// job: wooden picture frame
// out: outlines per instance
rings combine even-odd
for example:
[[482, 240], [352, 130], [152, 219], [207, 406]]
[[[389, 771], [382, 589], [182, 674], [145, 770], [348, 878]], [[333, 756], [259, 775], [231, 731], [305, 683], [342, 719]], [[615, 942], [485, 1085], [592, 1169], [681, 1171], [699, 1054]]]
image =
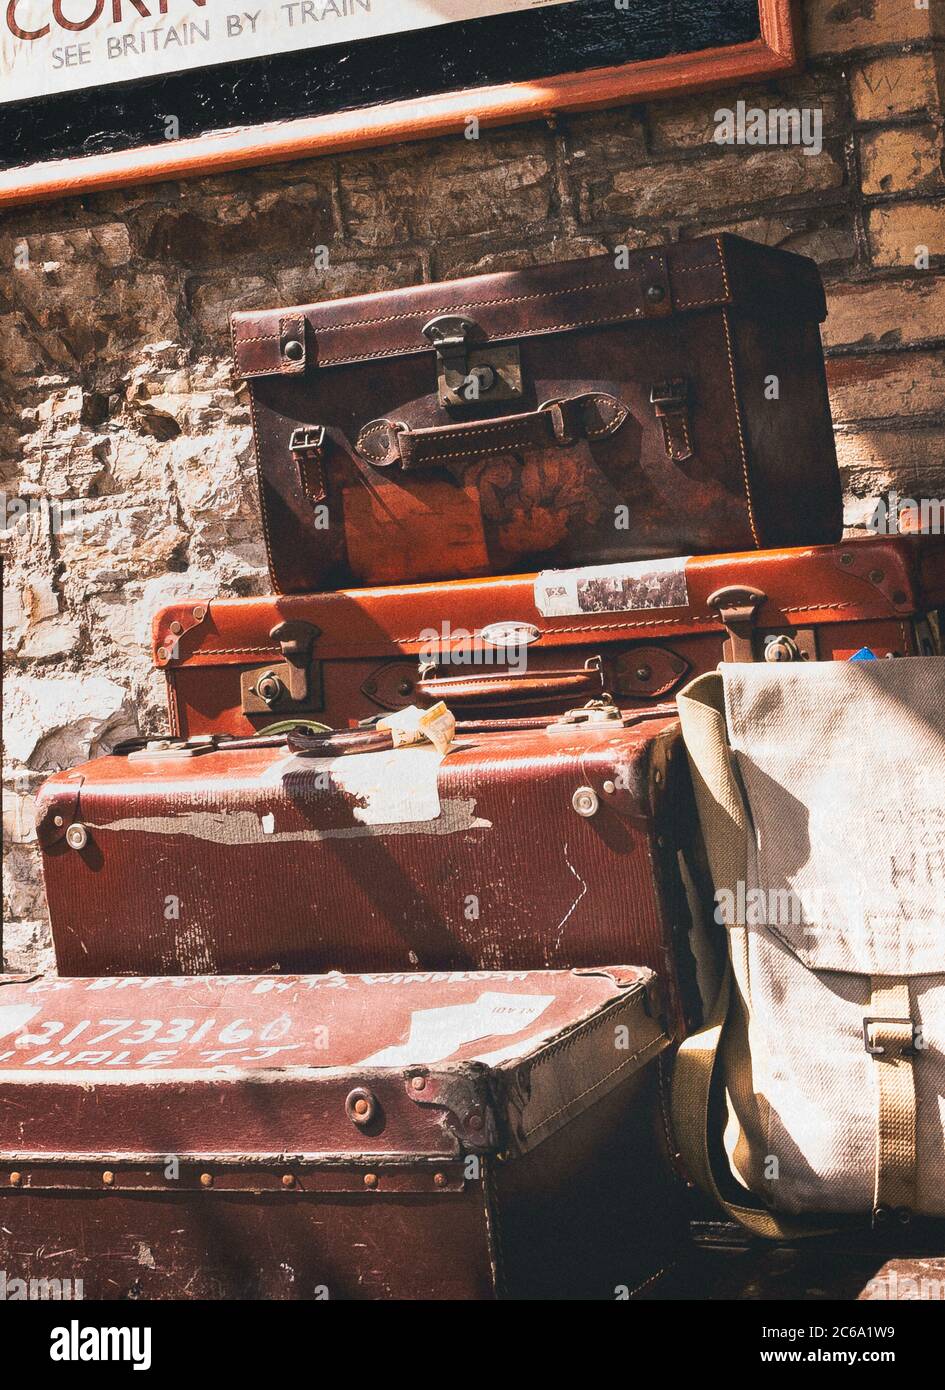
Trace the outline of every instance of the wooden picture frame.
[[0, 209], [144, 183], [211, 175], [262, 164], [281, 162], [462, 132], [472, 114], [486, 127], [555, 117], [558, 113], [586, 111], [696, 92], [796, 72], [803, 61], [797, 0], [758, 0], [760, 37], [753, 41], [499, 85], [478, 86], [321, 115], [299, 117], [97, 154], [48, 161], [0, 171]]

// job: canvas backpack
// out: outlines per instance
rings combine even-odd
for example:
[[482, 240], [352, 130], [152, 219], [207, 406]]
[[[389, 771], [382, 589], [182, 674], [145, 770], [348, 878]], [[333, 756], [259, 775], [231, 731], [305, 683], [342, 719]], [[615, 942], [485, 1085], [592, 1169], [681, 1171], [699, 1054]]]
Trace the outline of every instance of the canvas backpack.
[[727, 958], [721, 990], [703, 1028], [681, 1046], [673, 1077], [673, 1116], [682, 1155], [694, 1178], [736, 1218], [759, 1234], [777, 1238], [815, 1233], [824, 1214], [871, 1215], [877, 1226], [945, 1212], [945, 658], [925, 657], [878, 661], [728, 664], [691, 682], [677, 701], [715, 890], [715, 932], [723, 932]]

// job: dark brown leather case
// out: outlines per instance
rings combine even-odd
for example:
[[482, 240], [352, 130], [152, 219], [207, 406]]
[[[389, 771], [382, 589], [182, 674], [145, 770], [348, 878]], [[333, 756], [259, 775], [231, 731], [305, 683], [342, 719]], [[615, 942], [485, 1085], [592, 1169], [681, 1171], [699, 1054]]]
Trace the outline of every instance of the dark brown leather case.
[[557, 264], [305, 306], [235, 314], [232, 323], [236, 370], [250, 385], [266, 543], [274, 588], [285, 593], [510, 573], [617, 560], [831, 542], [841, 535], [842, 509], [819, 331], [826, 309], [819, 273], [811, 260], [725, 234], [609, 257]]
[[0, 981], [0, 1264], [7, 1272], [7, 1298], [39, 1280], [47, 1297], [77, 1299], [363, 1299], [626, 1298], [653, 1288], [685, 1239], [678, 1194], [666, 1160], [657, 1071], [668, 1037], [661, 1020], [657, 982], [647, 969], [606, 965], [594, 971], [328, 977]]

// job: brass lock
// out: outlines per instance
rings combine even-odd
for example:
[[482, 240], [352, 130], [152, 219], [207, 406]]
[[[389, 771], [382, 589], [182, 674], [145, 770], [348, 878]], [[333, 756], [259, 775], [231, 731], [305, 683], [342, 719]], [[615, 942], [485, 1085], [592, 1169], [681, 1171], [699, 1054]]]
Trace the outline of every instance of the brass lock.
[[286, 620], [271, 628], [270, 640], [279, 643], [284, 662], [244, 672], [241, 676], [242, 713], [246, 714], [269, 713], [308, 713], [320, 711], [323, 707], [321, 683], [321, 664], [313, 659], [312, 653], [320, 629], [302, 620]]
[[787, 634], [765, 637], [764, 654], [764, 660], [768, 663], [799, 661], [805, 658], [797, 643]]
[[477, 344], [484, 336], [482, 329], [472, 320], [462, 315], [440, 315], [429, 321], [423, 328], [423, 336], [435, 347], [437, 358], [438, 401], [441, 406], [453, 407], [474, 404], [483, 398], [489, 402], [521, 398], [523, 394], [520, 352], [515, 344]]
[[285, 687], [277, 675], [273, 671], [269, 671], [258, 678], [254, 689], [257, 694], [271, 709], [286, 692]]

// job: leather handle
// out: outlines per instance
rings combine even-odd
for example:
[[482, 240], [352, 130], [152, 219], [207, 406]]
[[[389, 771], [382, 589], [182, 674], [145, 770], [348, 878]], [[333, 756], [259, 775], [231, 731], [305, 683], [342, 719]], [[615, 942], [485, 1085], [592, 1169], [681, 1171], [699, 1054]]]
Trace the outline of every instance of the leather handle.
[[504, 671], [493, 673], [452, 677], [427, 676], [424, 667], [415, 688], [417, 697], [425, 701], [444, 701], [449, 707], [462, 709], [492, 705], [497, 706], [540, 704], [545, 705], [560, 699], [572, 701], [600, 696], [604, 689], [604, 677], [600, 657], [591, 657], [583, 668], [564, 670]]
[[594, 440], [617, 433], [629, 415], [629, 409], [615, 397], [606, 392], [593, 392], [545, 402], [534, 411], [476, 421], [415, 429], [402, 422], [389, 419], [373, 420], [363, 427], [357, 439], [357, 452], [375, 467], [386, 468], [398, 465], [405, 470], [470, 462], [482, 457], [552, 446], [566, 446], [582, 439]]

